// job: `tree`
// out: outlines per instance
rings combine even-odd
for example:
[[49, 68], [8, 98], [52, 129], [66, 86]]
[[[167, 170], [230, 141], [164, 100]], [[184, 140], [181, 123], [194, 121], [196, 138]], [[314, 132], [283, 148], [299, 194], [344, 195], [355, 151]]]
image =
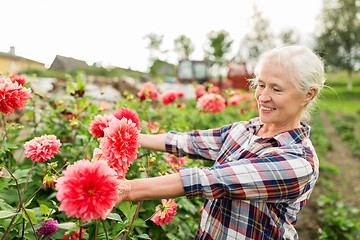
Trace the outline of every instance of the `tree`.
[[175, 50], [175, 51], [179, 53], [180, 57], [180, 59], [189, 59], [190, 55], [194, 52], [195, 48], [191, 41], [192, 40], [184, 35], [180, 35], [179, 37], [174, 40]]
[[150, 33], [144, 36], [144, 38], [148, 40], [149, 40], [149, 42], [147, 48], [149, 49], [150, 53], [150, 57], [151, 65], [153, 64], [155, 60], [159, 59], [160, 54], [162, 53], [161, 48], [161, 44], [162, 46], [164, 36], [163, 35], [159, 35], [155, 33]]
[[224, 30], [217, 31], [219, 32], [212, 31], [207, 35], [209, 42], [208, 50], [207, 48], [205, 51], [205, 53], [209, 62], [210, 62], [211, 66], [217, 68], [215, 71], [217, 76], [218, 75], [220, 80], [222, 79], [222, 75], [221, 72], [227, 64], [228, 62], [228, 58], [227, 54], [231, 51], [231, 46], [233, 42], [234, 41], [230, 39], [230, 36], [228, 32]]
[[322, 15], [320, 19], [321, 25], [318, 36], [316, 38], [316, 44], [315, 49], [326, 62], [327, 67], [337, 70], [338, 69], [343, 69], [347, 71], [348, 75], [348, 80], [347, 89], [350, 93], [352, 90], [352, 73], [355, 69], [355, 66], [360, 64], [360, 0], [324, 0], [323, 3]]
[[298, 44], [300, 40], [300, 36], [294, 29], [290, 29], [290, 28], [288, 29], [284, 29], [280, 32], [279, 37], [280, 41], [284, 44]]
[[254, 4], [254, 14], [252, 15], [250, 24], [252, 25], [250, 32], [245, 35], [241, 43], [239, 54], [240, 58], [245, 59], [248, 63], [252, 63], [256, 62], [259, 56], [265, 51], [275, 46], [274, 41], [274, 36], [270, 28], [270, 22], [262, 16], [262, 12], [258, 10], [256, 4]]

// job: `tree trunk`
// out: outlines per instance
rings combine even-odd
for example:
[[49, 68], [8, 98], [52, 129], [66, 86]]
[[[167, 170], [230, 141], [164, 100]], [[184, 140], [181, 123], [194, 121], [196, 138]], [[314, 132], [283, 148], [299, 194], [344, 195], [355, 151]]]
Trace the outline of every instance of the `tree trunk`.
[[347, 90], [348, 92], [352, 92], [352, 70], [348, 70], [347, 73], [348, 71], [348, 75]]

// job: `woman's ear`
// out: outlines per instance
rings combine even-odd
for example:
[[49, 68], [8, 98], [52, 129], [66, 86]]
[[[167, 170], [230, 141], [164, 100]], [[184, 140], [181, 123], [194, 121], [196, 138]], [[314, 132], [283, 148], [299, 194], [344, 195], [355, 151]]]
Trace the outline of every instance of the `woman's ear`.
[[304, 97], [303, 102], [304, 106], [306, 106], [314, 97], [316, 93], [316, 88], [314, 87], [312, 87], [309, 91]]

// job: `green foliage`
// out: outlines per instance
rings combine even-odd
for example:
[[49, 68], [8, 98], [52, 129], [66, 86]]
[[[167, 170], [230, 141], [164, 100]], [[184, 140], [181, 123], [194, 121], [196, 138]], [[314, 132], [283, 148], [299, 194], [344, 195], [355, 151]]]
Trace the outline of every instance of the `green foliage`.
[[218, 69], [218, 73], [220, 74], [221, 73], [221, 69], [228, 63], [229, 59], [227, 55], [230, 53], [232, 44], [233, 44], [233, 39], [232, 41], [228, 32], [224, 30], [217, 31], [219, 32], [211, 31], [208, 35], [209, 42], [209, 46], [206, 52], [207, 59], [208, 59], [212, 66], [216, 66]]
[[[146, 121], [153, 124], [155, 128], [147, 128], [145, 124], [141, 125], [141, 132], [155, 134], [172, 130], [185, 132], [195, 129], [203, 129], [214, 128], [241, 120], [246, 120], [256, 115], [256, 110], [251, 107], [252, 101], [242, 102], [240, 106], [229, 106], [219, 114], [210, 114], [200, 113], [196, 108], [196, 99], [183, 99], [179, 98], [174, 102], [166, 106], [162, 104], [157, 100], [148, 100], [141, 101], [125, 91], [126, 98], [118, 100], [107, 112], [91, 98], [83, 95], [86, 84], [83, 80], [83, 71], [74, 76], [68, 75], [66, 96], [47, 98], [39, 94], [34, 94], [25, 107], [18, 115], [8, 115], [3, 117], [1, 136], [5, 138], [0, 148], [1, 172], [7, 174], [0, 178], [0, 237], [7, 233], [6, 239], [16, 239], [24, 233], [24, 239], [36, 239], [36, 230], [40, 228], [45, 221], [52, 219], [59, 221], [58, 230], [50, 239], [62, 239], [67, 231], [70, 235], [81, 229], [86, 229], [85, 238], [92, 238], [96, 235], [98, 239], [112, 238], [143, 239], [190, 239], [194, 237], [200, 218], [199, 211], [203, 203], [203, 198], [191, 199], [181, 198], [175, 199], [178, 204], [177, 214], [171, 223], [161, 227], [149, 220], [160, 201], [123, 202], [113, 209], [107, 220], [103, 221], [99, 220], [83, 223], [74, 217], [67, 217], [65, 213], [59, 210], [59, 205], [54, 187], [43, 187], [43, 179], [46, 172], [59, 177], [67, 166], [81, 159], [91, 159], [94, 149], [99, 147], [99, 139], [93, 137], [89, 130], [90, 124], [96, 115], [112, 114], [116, 109], [127, 107], [137, 112], [140, 120]], [[145, 149], [139, 148], [138, 159], [134, 160], [126, 175], [127, 179], [154, 177], [175, 172], [179, 166], [168, 164], [164, 159], [167, 153], [155, 152]], [[45, 134], [53, 134], [61, 141], [60, 153], [46, 162], [34, 162], [24, 156], [23, 143]], [[187, 166], [211, 166], [211, 162], [187, 159]]]
[[326, 60], [327, 66], [333, 69], [345, 69], [350, 72], [354, 70], [355, 66], [359, 64], [360, 58], [359, 54], [360, 50], [360, 43], [358, 40], [360, 37], [360, 19], [358, 15], [360, 8], [359, 0], [327, 0], [324, 1], [321, 19], [321, 26], [318, 32], [319, 32], [316, 43], [316, 51], [320, 53], [322, 57]]
[[184, 35], [180, 35], [179, 37], [174, 40], [175, 50], [176, 51], [180, 54], [180, 59], [189, 59], [190, 55], [194, 52], [194, 46], [191, 41], [192, 40]]
[[149, 70], [150, 75], [155, 76], [161, 77], [162, 76], [176, 76], [176, 71], [175, 66], [164, 61], [162, 61], [158, 59], [156, 59], [153, 64], [150, 68], [150, 72]]
[[270, 28], [270, 21], [263, 17], [262, 12], [258, 9], [256, 5], [254, 5], [254, 14], [252, 15], [250, 25], [251, 23], [252, 28], [244, 37], [241, 43], [240, 49], [239, 51], [240, 57], [248, 63], [252, 63], [256, 62], [261, 53], [265, 52], [266, 50], [271, 49], [274, 45], [274, 40], [275, 42], [274, 36]]
[[323, 216], [319, 219], [322, 225], [318, 231], [318, 235], [319, 239], [334, 240], [341, 240], [346, 239], [351, 240], [355, 240], [360, 238], [360, 224], [356, 219], [360, 218], [359, 210], [355, 208], [350, 204], [342, 202], [340, 196], [337, 194], [333, 194], [330, 196], [320, 196], [317, 201], [319, 206], [323, 209], [319, 213]]

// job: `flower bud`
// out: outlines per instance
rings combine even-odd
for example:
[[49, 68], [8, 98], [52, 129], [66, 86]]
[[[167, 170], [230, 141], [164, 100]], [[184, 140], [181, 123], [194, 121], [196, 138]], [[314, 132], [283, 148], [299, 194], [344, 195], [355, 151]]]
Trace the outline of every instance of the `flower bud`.
[[78, 122], [76, 121], [72, 121], [70, 124], [71, 127], [75, 127], [78, 126]]
[[54, 175], [50, 175], [48, 174], [44, 176], [43, 181], [43, 185], [44, 183], [46, 187], [51, 188], [49, 187], [54, 187], [57, 181], [57, 177]]

